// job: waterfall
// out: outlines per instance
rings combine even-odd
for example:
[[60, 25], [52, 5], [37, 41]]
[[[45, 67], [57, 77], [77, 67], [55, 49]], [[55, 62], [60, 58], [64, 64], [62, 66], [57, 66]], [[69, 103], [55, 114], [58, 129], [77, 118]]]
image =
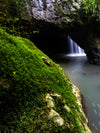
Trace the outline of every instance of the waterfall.
[[84, 50], [78, 46], [76, 42], [74, 42], [68, 35], [68, 40], [69, 50], [69, 54], [67, 55], [76, 56], [85, 56]]

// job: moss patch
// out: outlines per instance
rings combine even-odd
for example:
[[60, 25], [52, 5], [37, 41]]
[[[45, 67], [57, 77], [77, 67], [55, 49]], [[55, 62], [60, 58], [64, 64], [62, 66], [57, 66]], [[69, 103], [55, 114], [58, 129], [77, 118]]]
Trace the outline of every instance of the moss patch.
[[[32, 42], [27, 39], [25, 39], [18, 37], [12, 36], [6, 33], [4, 30], [0, 29], [0, 111], [0, 131], [2, 132], [9, 133], [7, 132], [16, 133], [22, 133], [43, 132], [47, 133], [49, 132], [54, 133], [58, 132], [69, 133], [80, 133], [84, 132], [84, 130], [80, 125], [81, 120], [78, 118], [79, 112], [80, 114], [78, 103], [77, 105], [76, 98], [72, 92], [72, 89], [67, 77], [63, 74], [63, 70], [57, 65], [48, 57], [42, 52], [38, 49], [36, 47]], [[56, 93], [62, 96], [65, 101], [63, 102], [71, 109], [71, 113], [66, 111], [66, 110], [62, 112], [63, 104], [64, 103], [58, 102], [56, 98], [56, 104], [58, 107], [54, 109], [56, 110], [61, 114], [63, 118], [66, 122], [63, 126], [59, 128], [60, 127], [56, 124], [52, 122], [54, 121], [48, 119], [48, 114], [49, 110], [46, 102], [45, 97], [48, 93]], [[53, 65], [49, 65], [45, 62], [51, 62], [49, 63]]]

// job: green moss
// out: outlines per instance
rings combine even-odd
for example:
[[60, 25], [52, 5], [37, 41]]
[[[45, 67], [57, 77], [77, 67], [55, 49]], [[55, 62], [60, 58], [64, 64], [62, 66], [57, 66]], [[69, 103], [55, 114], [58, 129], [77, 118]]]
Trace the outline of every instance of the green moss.
[[[38, 49], [36, 47], [32, 42], [27, 39], [25, 39], [18, 37], [12, 36], [6, 33], [4, 30], [0, 29], [0, 110], [1, 108], [0, 115], [0, 132], [2, 132], [9, 133], [7, 132], [16, 133], [20, 132], [18, 133], [29, 132], [27, 133], [36, 132], [43, 132], [47, 133], [49, 132], [54, 133], [56, 132], [81, 133], [83, 130], [79, 123], [82, 120], [77, 121], [78, 117], [79, 108], [76, 102], [76, 99], [72, 92], [72, 90], [69, 82], [67, 78], [63, 73], [63, 70], [50, 59], [42, 52]], [[66, 127], [66, 124], [60, 128], [54, 123], [48, 119], [48, 114], [49, 110], [46, 105], [45, 97], [47, 93], [52, 93], [50, 92], [55, 93], [54, 92], [61, 95], [65, 99], [65, 103], [74, 111], [70, 114], [65, 113], [67, 112], [62, 112], [61, 114], [65, 121], [65, 124], [67, 121], [70, 125], [72, 123], [73, 126]], [[43, 59], [41, 58], [44, 57], [51, 62], [52, 65], [47, 65]], [[59, 105], [58, 112], [61, 112], [62, 107], [60, 107]]]

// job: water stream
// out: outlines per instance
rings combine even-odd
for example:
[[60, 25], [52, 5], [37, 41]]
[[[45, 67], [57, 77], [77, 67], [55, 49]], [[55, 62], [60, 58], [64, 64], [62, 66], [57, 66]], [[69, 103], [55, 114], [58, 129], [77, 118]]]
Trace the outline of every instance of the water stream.
[[69, 77], [70, 81], [76, 85], [80, 90], [83, 96], [86, 114], [88, 118], [89, 122], [89, 126], [93, 133], [100, 133], [100, 66], [93, 65], [88, 63], [87, 60], [86, 56], [70, 56], [70, 57], [65, 54], [61, 54], [56, 56], [55, 57], [55, 61], [56, 63], [61, 65], [61, 66], [64, 70], [66, 75]]
[[[56, 63], [61, 65], [61, 66], [64, 70], [66, 75], [69, 77], [70, 81], [76, 85], [80, 90], [83, 96], [85, 108], [85, 112], [89, 122], [89, 126], [93, 133], [100, 133], [100, 66], [89, 64], [85, 55], [81, 49], [81, 54], [79, 49], [78, 51], [76, 47], [75, 49], [75, 46], [73, 46], [73, 50], [71, 47], [71, 53], [69, 54], [61, 54], [55, 55], [53, 56]], [[74, 41], [70, 40], [69, 39], [71, 46], [72, 48], [73, 42]], [[85, 56], [79, 56], [83, 54]], [[76, 49], [78, 52], [75, 52]], [[73, 55], [74, 53], [74, 56], [70, 56]]]

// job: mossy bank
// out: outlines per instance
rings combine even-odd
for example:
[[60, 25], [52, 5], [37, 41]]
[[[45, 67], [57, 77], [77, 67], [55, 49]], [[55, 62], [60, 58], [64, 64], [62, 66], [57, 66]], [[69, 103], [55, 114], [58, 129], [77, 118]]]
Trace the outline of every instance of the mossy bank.
[[84, 125], [86, 124], [86, 119], [83, 114], [80, 110], [80, 107], [77, 102], [77, 99], [72, 90], [72, 86], [68, 79], [64, 74], [63, 70], [61, 69], [59, 65], [55, 64], [52, 60], [37, 48], [32, 42], [27, 39], [22, 38], [13, 36], [8, 34], [4, 30], [0, 29], [0, 132], [5, 133], [59, 133], [57, 132], [64, 133], [86, 133], [87, 131]]

